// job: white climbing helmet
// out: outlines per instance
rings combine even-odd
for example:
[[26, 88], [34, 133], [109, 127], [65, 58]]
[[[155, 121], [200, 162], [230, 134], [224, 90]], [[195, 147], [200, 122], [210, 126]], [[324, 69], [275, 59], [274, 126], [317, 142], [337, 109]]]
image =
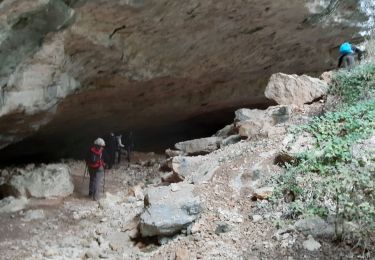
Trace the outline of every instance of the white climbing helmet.
[[94, 142], [94, 144], [99, 146], [104, 147], [105, 145], [105, 141], [101, 138], [97, 138]]

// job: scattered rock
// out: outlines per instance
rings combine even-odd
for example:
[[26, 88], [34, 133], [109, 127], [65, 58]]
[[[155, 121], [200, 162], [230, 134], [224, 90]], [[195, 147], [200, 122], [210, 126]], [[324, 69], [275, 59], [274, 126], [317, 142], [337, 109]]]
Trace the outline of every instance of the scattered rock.
[[228, 210], [220, 208], [218, 208], [218, 214], [221, 221], [226, 221], [236, 223], [242, 223], [243, 221], [243, 216], [237, 212], [233, 209], [232, 210]]
[[218, 149], [221, 141], [222, 139], [218, 137], [209, 137], [205, 138], [197, 139], [176, 143], [175, 148], [181, 151], [182, 151], [188, 155], [202, 155], [210, 153]]
[[329, 85], [331, 84], [333, 79], [334, 73], [333, 71], [325, 71], [327, 72], [323, 72], [320, 76], [319, 79], [320, 79], [325, 82]]
[[109, 242], [109, 247], [114, 251], [119, 251], [123, 249], [127, 244], [127, 243], [131, 243], [129, 235], [124, 232], [119, 232], [116, 231], [109, 233], [107, 239]]
[[51, 257], [55, 256], [59, 254], [57, 249], [53, 248], [49, 248], [42, 254], [46, 257]]
[[187, 248], [185, 247], [180, 247], [182, 248], [178, 248], [175, 253], [175, 260], [189, 260], [190, 258], [189, 252]]
[[321, 246], [321, 244], [314, 239], [311, 235], [309, 235], [307, 241], [306, 239], [303, 243], [303, 247], [308, 250], [310, 251], [314, 251], [318, 250]]
[[260, 138], [274, 136], [283, 134], [285, 132], [285, 128], [281, 127], [274, 127], [277, 125], [288, 121], [292, 113], [292, 108], [289, 106], [274, 106], [267, 109], [268, 110], [250, 109], [240, 109], [235, 112], [235, 120], [238, 133], [241, 137], [252, 138]]
[[263, 200], [267, 199], [272, 195], [274, 188], [272, 187], [261, 187], [263, 188], [256, 189], [253, 194], [253, 199]]
[[352, 153], [353, 157], [359, 161], [361, 166], [366, 168], [371, 171], [375, 166], [375, 135], [373, 135], [373, 136], [356, 144], [353, 145], [352, 149]]
[[230, 136], [226, 137], [228, 138], [223, 139], [220, 146], [223, 147], [237, 143], [241, 141], [242, 139], [243, 138], [239, 135], [232, 135]]
[[22, 220], [28, 222], [34, 220], [41, 219], [45, 218], [44, 211], [42, 210], [29, 210], [29, 212], [28, 210]]
[[165, 153], [169, 158], [171, 157], [180, 156], [187, 155], [182, 151], [178, 150], [174, 150], [167, 148], [169, 149], [166, 149]]
[[177, 191], [173, 192], [169, 186], [155, 187], [148, 189], [145, 198], [145, 208], [140, 218], [140, 231], [143, 237], [154, 236], [169, 236], [174, 234], [185, 228], [197, 218], [202, 209], [199, 198], [193, 195], [193, 190], [194, 186], [190, 184], [179, 183], [175, 184], [180, 188]]
[[255, 223], [260, 221], [264, 218], [260, 215], [253, 215], [252, 217], [252, 221]]
[[12, 176], [9, 184], [19, 191], [22, 196], [29, 196], [37, 198], [61, 197], [65, 197], [72, 194], [74, 187], [71, 178], [70, 174], [70, 170], [68, 166], [63, 164], [49, 164], [51, 165], [46, 165], [36, 168], [33, 171], [27, 172], [22, 173], [24, 174]]
[[276, 157], [275, 160], [275, 164], [282, 165], [288, 164], [292, 164], [296, 159], [297, 155], [308, 151], [315, 147], [316, 143], [315, 139], [311, 134], [307, 132], [303, 132], [297, 136], [290, 134], [285, 137], [282, 143], [283, 147], [282, 149]]
[[303, 107], [303, 104], [309, 103], [321, 97], [327, 93], [328, 89], [327, 83], [319, 79], [310, 77], [305, 75], [300, 76], [293, 74], [294, 75], [289, 75], [281, 73], [277, 73], [272, 75], [266, 88], [265, 93], [266, 97], [275, 101], [281, 105], [291, 105], [293, 104], [299, 107]]
[[131, 195], [135, 197], [138, 200], [142, 200], [144, 199], [144, 195], [142, 189], [140, 185], [136, 185], [138, 186], [134, 186], [130, 188], [131, 192]]
[[234, 125], [235, 124], [231, 124], [226, 126], [225, 127], [217, 132], [214, 136], [218, 137], [225, 138], [232, 135], [236, 133], [236, 129]]
[[85, 255], [88, 258], [94, 259], [98, 259], [99, 257], [100, 251], [97, 249], [89, 248], [91, 249], [88, 249]]
[[205, 158], [200, 156], [192, 157], [182, 156], [178, 156], [173, 158], [172, 164], [173, 172], [179, 176], [175, 179], [184, 180], [189, 179], [193, 183], [201, 183], [209, 180], [212, 178], [219, 166], [217, 161], [207, 161], [203, 159]]
[[215, 230], [215, 234], [220, 235], [218, 234], [225, 233], [226, 233], [230, 231], [231, 229], [231, 228], [228, 224], [224, 222], [220, 222], [220, 224], [219, 222]]
[[118, 207], [118, 205], [122, 200], [122, 198], [120, 196], [111, 194], [112, 193], [106, 192], [104, 197], [99, 200], [99, 204], [100, 208], [105, 209], [112, 209]]
[[178, 156], [173, 158], [172, 162], [172, 166], [173, 172], [177, 174], [179, 177], [179, 179], [183, 180], [186, 178], [190, 177], [197, 168], [202, 164], [202, 160], [200, 156], [194, 157], [182, 156]]
[[24, 209], [28, 202], [27, 198], [23, 197], [17, 198], [10, 196], [0, 200], [0, 213], [9, 213], [18, 211]]
[[319, 217], [318, 216], [314, 216], [312, 217], [311, 217], [299, 220], [294, 224], [294, 227], [299, 231], [306, 235], [311, 235], [315, 237], [330, 237], [334, 236], [335, 232], [334, 227], [333, 225], [328, 223]]

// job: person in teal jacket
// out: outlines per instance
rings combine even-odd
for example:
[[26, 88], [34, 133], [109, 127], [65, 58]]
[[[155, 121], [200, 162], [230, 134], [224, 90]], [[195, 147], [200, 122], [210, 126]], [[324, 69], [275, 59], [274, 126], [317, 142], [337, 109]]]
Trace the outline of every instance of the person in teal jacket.
[[338, 68], [340, 68], [343, 64], [345, 68], [351, 70], [355, 65], [355, 56], [359, 56], [358, 57], [359, 62], [362, 59], [363, 53], [358, 47], [348, 42], [346, 42], [340, 45], [340, 54], [341, 54], [338, 61]]

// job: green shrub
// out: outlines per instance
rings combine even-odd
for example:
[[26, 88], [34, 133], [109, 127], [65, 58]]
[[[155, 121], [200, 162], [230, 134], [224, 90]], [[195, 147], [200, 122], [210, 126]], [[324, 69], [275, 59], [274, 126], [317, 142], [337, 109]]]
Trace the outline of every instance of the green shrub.
[[353, 104], [359, 100], [368, 99], [374, 96], [375, 90], [375, 63], [369, 63], [371, 62], [359, 65], [350, 71], [346, 70], [340, 70], [334, 77], [332, 86], [330, 90], [330, 94], [339, 97], [344, 105], [349, 105]]
[[[375, 231], [375, 164], [373, 155], [366, 154], [368, 161], [353, 156], [352, 149], [353, 145], [365, 140], [375, 133], [375, 99], [371, 95], [375, 88], [375, 64], [364, 64], [350, 72], [340, 71], [334, 78], [334, 85], [331, 92], [343, 101], [337, 111], [329, 112], [320, 117], [314, 118], [309, 125], [300, 126], [297, 132], [308, 132], [316, 139], [316, 148], [298, 155], [292, 165], [287, 165], [284, 173], [275, 179], [277, 189], [272, 202], [285, 204], [287, 216], [294, 218], [304, 215], [317, 215], [323, 217], [334, 216], [337, 228], [337, 237], [341, 239], [345, 232], [344, 223], [348, 221], [355, 224], [358, 240], [364, 239]], [[286, 204], [284, 200], [287, 193], [293, 193], [294, 201]]]

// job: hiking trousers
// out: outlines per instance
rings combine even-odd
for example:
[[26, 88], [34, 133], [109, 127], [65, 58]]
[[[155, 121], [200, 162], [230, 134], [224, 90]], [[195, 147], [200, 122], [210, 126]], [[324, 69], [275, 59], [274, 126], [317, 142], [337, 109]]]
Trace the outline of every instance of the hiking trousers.
[[89, 168], [90, 181], [89, 186], [89, 196], [94, 200], [99, 200], [101, 196], [101, 190], [103, 186], [102, 185], [104, 174], [104, 168], [102, 167], [97, 168], [99, 169], [93, 169]]
[[354, 55], [350, 54], [346, 55], [343, 58], [344, 67], [349, 70], [353, 69], [355, 65], [355, 59]]

